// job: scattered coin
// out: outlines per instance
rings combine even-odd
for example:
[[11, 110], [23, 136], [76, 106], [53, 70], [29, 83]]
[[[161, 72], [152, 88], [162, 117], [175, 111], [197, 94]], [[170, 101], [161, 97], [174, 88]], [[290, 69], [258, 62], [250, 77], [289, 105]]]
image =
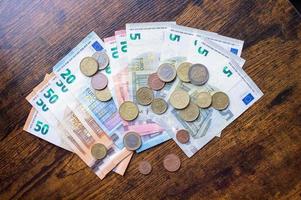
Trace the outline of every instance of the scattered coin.
[[217, 110], [222, 110], [226, 109], [229, 105], [229, 99], [228, 95], [223, 92], [217, 92], [212, 95], [212, 107], [216, 109]]
[[153, 95], [153, 91], [150, 88], [146, 87], [142, 87], [138, 89], [136, 93], [137, 101], [139, 104], [144, 105], [149, 105], [152, 101], [154, 97]]
[[163, 88], [165, 84], [166, 83], [162, 81], [157, 74], [158, 73], [153, 73], [149, 75], [148, 78], [148, 85], [151, 89], [155, 90], [159, 90]]
[[96, 90], [102, 90], [107, 87], [108, 81], [107, 76], [102, 73], [98, 72], [100, 73], [95, 74], [91, 79], [91, 83], [92, 87]]
[[83, 74], [87, 76], [91, 76], [95, 74], [98, 70], [98, 62], [94, 59], [96, 58], [90, 57], [86, 57], [82, 59], [80, 63], [80, 69]]
[[145, 161], [141, 161], [140, 160], [138, 169], [141, 174], [147, 175], [152, 171], [152, 167], [150, 163], [149, 162], [144, 160]]
[[176, 138], [178, 141], [179, 142], [183, 144], [185, 144], [189, 142], [190, 136], [188, 131], [183, 129], [178, 131], [177, 130], [176, 137]]
[[212, 101], [212, 95], [211, 97], [210, 93], [206, 92], [200, 92], [197, 96], [196, 100], [196, 104], [201, 108], [207, 108], [211, 105]]
[[127, 133], [126, 133], [123, 139], [124, 147], [125, 145], [126, 149], [130, 150], [134, 150], [138, 149], [141, 145], [142, 143], [140, 135], [135, 132], [129, 132]]
[[158, 76], [162, 81], [166, 82], [170, 82], [174, 80], [176, 76], [176, 70], [174, 66], [168, 63], [164, 63], [160, 65], [157, 72]]
[[122, 103], [119, 108], [119, 113], [122, 118], [123, 119], [127, 121], [131, 121], [135, 119], [138, 116], [139, 112], [137, 105], [130, 101], [126, 101]]
[[94, 53], [92, 57], [96, 59], [98, 62], [98, 66], [99, 70], [103, 70], [104, 69], [108, 66], [109, 62], [109, 58], [107, 54], [104, 52], [100, 52], [98, 51]]
[[109, 90], [107, 86], [105, 89], [101, 90], [95, 90], [95, 95], [97, 99], [103, 102], [109, 101], [112, 97], [111, 94], [110, 90]]
[[159, 115], [164, 113], [167, 109], [168, 105], [164, 99], [160, 98], [156, 98], [152, 101], [151, 106], [151, 108], [153, 112]]
[[181, 162], [178, 156], [174, 154], [169, 154], [166, 156], [165, 157], [163, 161], [163, 165], [165, 169], [171, 172], [175, 172], [176, 171], [180, 168], [181, 164]]
[[104, 159], [102, 158], [106, 157], [107, 153], [107, 148], [105, 147], [106, 146], [100, 143], [97, 143], [93, 145], [91, 149], [91, 153], [94, 158], [98, 160], [100, 159]]
[[181, 81], [186, 82], [190, 82], [190, 80], [188, 74], [189, 70], [192, 65], [192, 64], [188, 62], [184, 62], [180, 64], [177, 69], [177, 75]]
[[171, 95], [169, 100], [172, 106], [177, 109], [182, 109], [188, 106], [189, 102], [190, 102], [190, 98], [188, 93], [186, 91], [182, 90], [178, 90], [180, 89], [176, 90], [171, 94]]
[[188, 106], [182, 110], [179, 111], [179, 114], [182, 119], [188, 122], [191, 122], [197, 119], [199, 115], [199, 109], [197, 105], [192, 102], [190, 102]]
[[208, 80], [209, 78], [209, 74], [208, 70], [204, 65], [200, 64], [193, 64], [190, 68], [188, 74], [190, 80], [192, 84], [197, 85], [201, 85], [205, 84]]

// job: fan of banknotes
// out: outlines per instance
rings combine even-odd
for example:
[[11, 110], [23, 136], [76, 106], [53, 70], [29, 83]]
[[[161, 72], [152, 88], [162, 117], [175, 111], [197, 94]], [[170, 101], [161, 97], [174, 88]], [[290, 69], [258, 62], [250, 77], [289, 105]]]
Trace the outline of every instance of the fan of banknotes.
[[[124, 174], [134, 152], [139, 153], [171, 139], [175, 141], [188, 157], [192, 156], [200, 149], [215, 137], [220, 137], [221, 131], [237, 118], [264, 94], [242, 69], [245, 60], [240, 57], [243, 46], [243, 41], [219, 35], [215, 33], [177, 25], [175, 22], [156, 22], [152, 23], [136, 23], [126, 24], [126, 29], [117, 31], [114, 36], [101, 39], [93, 31], [89, 34], [61, 60], [54, 66], [52, 74], [46, 74], [44, 79], [26, 98], [33, 107], [23, 128], [28, 132], [53, 144], [77, 154], [95, 173], [101, 180], [112, 170], [120, 175]], [[176, 171], [180, 166], [180, 158], [175, 154], [169, 154], [164, 158], [163, 165], [169, 171]], [[148, 174], [152, 170], [149, 162], [145, 160], [139, 164], [139, 171], [143, 174]]]

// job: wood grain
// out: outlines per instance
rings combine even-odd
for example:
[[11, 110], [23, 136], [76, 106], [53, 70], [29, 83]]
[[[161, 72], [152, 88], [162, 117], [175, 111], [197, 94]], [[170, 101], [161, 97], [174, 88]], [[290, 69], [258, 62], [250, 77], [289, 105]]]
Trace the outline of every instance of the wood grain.
[[[53, 0], [34, 1], [2, 0], [0, 4], [0, 158], [0, 199], [253, 199], [301, 199], [301, 54], [301, 19], [287, 0], [244, 0], [238, 1], [232, 0], [154, 1], [126, 0], [96, 1], [88, 0], [84, 1], [74, 0], [65, 1]], [[189, 160], [172, 140], [134, 157], [124, 177], [111, 173], [101, 182], [78, 157], [22, 131], [30, 106], [25, 99], [35, 85], [42, 81], [45, 73], [51, 72], [52, 66], [71, 50], [83, 38], [93, 30], [102, 38], [110, 36], [118, 29], [124, 28], [125, 23], [132, 22], [166, 21], [175, 20], [179, 24], [217, 32], [221, 34], [245, 40], [245, 44], [242, 56], [247, 60], [245, 70], [264, 92], [264, 97], [222, 132], [222, 137], [213, 140]], [[171, 152], [177, 153], [182, 161], [182, 166], [178, 173], [170, 173], [164, 170], [162, 164], [163, 156]], [[138, 173], [137, 164], [142, 159], [148, 159], [153, 164], [153, 171], [148, 177]]]

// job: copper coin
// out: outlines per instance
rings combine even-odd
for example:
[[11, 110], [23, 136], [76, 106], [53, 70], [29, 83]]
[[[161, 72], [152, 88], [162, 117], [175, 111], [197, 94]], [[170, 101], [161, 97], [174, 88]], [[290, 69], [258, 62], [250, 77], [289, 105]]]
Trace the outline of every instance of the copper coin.
[[155, 90], [159, 90], [163, 88], [165, 84], [166, 83], [162, 81], [157, 74], [158, 73], [153, 73], [149, 75], [148, 78], [148, 85], [151, 89]]
[[169, 154], [166, 156], [165, 157], [163, 161], [163, 165], [165, 169], [171, 172], [175, 172], [176, 171], [180, 168], [181, 164], [181, 162], [178, 156], [174, 154]]
[[99, 72], [100, 73], [98, 73], [91, 78], [91, 83], [92, 87], [96, 90], [103, 90], [108, 84], [108, 80], [107, 78], [104, 74]]
[[152, 167], [150, 163], [147, 161], [141, 161], [140, 160], [138, 169], [140, 173], [146, 175], [150, 174], [151, 170], [152, 172]]
[[185, 144], [189, 142], [190, 136], [188, 131], [183, 129], [178, 131], [177, 130], [176, 137], [176, 138], [178, 141], [179, 142], [183, 144]]

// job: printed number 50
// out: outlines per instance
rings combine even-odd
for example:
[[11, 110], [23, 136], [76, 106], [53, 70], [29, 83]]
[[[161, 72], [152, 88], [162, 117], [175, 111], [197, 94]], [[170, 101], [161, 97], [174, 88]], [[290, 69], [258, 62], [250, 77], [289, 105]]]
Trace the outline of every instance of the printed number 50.
[[39, 121], [37, 121], [36, 126], [34, 129], [35, 131], [40, 132], [44, 135], [46, 135], [47, 134], [49, 129], [49, 125], [47, 124], [43, 124], [43, 122]]

